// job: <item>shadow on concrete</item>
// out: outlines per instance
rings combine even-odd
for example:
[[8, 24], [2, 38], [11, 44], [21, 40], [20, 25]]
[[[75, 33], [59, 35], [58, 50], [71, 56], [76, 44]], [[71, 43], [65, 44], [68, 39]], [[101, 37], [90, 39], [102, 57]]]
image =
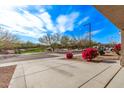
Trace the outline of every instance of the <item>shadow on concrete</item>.
[[65, 70], [57, 68], [58, 67], [60, 66], [54, 67], [48, 65], [44, 65], [50, 68], [52, 70], [59, 73], [60, 74], [62, 74], [66, 76], [70, 77], [74, 76], [72, 73], [68, 72]]
[[103, 63], [118, 63], [116, 61], [106, 60], [106, 61], [101, 62]]

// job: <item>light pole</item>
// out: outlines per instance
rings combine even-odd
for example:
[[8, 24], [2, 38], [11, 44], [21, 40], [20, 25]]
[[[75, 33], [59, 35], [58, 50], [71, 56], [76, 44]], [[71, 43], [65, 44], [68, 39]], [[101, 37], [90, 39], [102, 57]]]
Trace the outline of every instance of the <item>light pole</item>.
[[89, 32], [88, 31], [89, 43], [90, 48], [92, 45], [92, 40], [91, 36], [92, 38], [91, 33], [91, 23], [87, 23], [89, 24], [85, 24], [84, 26], [88, 26]]

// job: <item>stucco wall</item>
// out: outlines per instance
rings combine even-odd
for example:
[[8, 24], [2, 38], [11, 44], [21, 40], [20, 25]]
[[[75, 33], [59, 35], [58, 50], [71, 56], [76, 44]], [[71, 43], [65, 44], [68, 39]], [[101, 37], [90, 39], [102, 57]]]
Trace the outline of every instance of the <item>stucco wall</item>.
[[122, 29], [121, 32], [121, 45], [122, 43], [121, 48], [122, 46], [121, 55], [121, 61], [120, 59], [121, 63], [120, 61], [121, 66], [123, 66], [124, 68], [124, 29]]

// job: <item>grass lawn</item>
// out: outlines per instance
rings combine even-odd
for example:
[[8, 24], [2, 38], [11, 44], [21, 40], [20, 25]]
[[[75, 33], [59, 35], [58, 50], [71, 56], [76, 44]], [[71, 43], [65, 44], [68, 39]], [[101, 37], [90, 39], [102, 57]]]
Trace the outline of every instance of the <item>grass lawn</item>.
[[26, 53], [31, 53], [40, 52], [44, 52], [45, 50], [46, 49], [38, 48], [30, 48], [32, 49], [28, 49], [24, 51], [21, 51], [21, 54]]

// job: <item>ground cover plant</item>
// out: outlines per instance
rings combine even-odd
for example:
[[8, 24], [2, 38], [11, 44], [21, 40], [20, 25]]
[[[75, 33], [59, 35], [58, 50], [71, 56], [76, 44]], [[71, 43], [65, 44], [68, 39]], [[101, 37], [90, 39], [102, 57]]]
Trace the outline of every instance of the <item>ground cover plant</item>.
[[88, 61], [92, 61], [92, 59], [98, 56], [98, 53], [97, 49], [93, 48], [86, 48], [86, 49], [82, 51], [82, 57], [83, 59]]
[[73, 57], [73, 53], [71, 52], [67, 52], [66, 55], [67, 60], [68, 59], [72, 59]]
[[115, 50], [116, 54], [120, 55], [121, 48], [121, 44], [116, 44], [114, 47], [114, 52]]

